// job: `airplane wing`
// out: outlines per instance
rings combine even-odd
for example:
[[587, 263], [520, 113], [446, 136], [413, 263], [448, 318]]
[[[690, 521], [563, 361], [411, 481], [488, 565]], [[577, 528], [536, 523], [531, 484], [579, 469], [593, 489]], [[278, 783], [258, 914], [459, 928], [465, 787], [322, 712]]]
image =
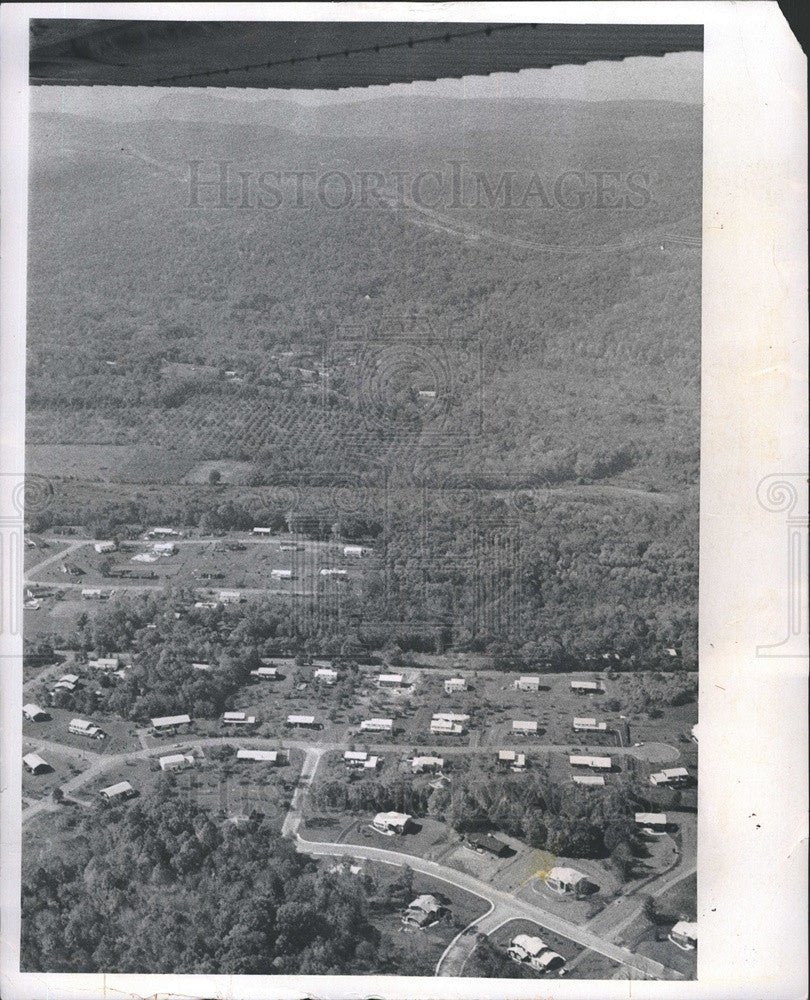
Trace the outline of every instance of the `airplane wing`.
[[335, 89], [448, 78], [642, 56], [660, 56], [673, 52], [703, 50], [703, 25], [607, 24], [502, 24], [382, 22], [252, 22], [32, 19], [30, 35], [30, 82], [34, 85], [89, 85], [311, 89]]

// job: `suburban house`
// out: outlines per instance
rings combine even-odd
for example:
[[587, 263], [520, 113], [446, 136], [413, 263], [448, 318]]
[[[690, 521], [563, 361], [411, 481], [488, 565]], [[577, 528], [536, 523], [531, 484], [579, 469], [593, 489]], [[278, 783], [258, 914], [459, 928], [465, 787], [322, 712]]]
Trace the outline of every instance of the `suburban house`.
[[170, 556], [177, 553], [177, 548], [173, 542], [168, 541], [166, 542], [155, 542], [152, 547], [152, 551], [159, 556]]
[[48, 772], [52, 770], [52, 766], [48, 763], [36, 753], [31, 753], [23, 756], [22, 760], [25, 767], [30, 773], [35, 775]]
[[54, 691], [63, 690], [70, 692], [73, 692], [79, 684], [79, 679], [78, 675], [72, 674], [66, 674], [59, 679], [54, 686]]
[[321, 576], [343, 576], [347, 575], [347, 570], [343, 568], [328, 567], [330, 568], [322, 568], [319, 572]]
[[315, 717], [311, 716], [295, 715], [289, 715], [286, 721], [286, 725], [292, 727], [317, 729], [321, 728], [321, 724], [316, 722]]
[[466, 691], [467, 689], [467, 681], [463, 678], [449, 678], [444, 681], [444, 690], [446, 694], [451, 694]]
[[540, 676], [522, 676], [514, 681], [513, 686], [515, 690], [537, 692], [540, 688]]
[[352, 544], [343, 546], [343, 555], [347, 557], [364, 557], [369, 551], [369, 549], [360, 545], [350, 545]]
[[192, 723], [189, 714], [182, 714], [174, 716], [151, 718], [151, 726], [155, 732], [167, 732], [172, 731], [176, 732], [180, 726], [188, 726]]
[[277, 667], [262, 666], [250, 671], [251, 676], [257, 677], [261, 679], [270, 680], [279, 680], [281, 676]]
[[402, 917], [402, 925], [422, 928], [435, 923], [446, 912], [446, 908], [433, 895], [425, 894], [416, 898], [407, 908]]
[[416, 774], [421, 773], [434, 773], [443, 769], [444, 763], [444, 759], [436, 756], [415, 756], [411, 762], [412, 771]]
[[163, 537], [182, 537], [180, 532], [179, 532], [174, 529], [166, 527], [156, 527], [149, 530], [146, 534], [146, 538]]
[[205, 672], [208, 672], [212, 670], [211, 664], [200, 662], [193, 662], [191, 665], [194, 670]]
[[553, 971], [560, 968], [565, 964], [565, 960], [562, 956], [548, 948], [542, 939], [524, 934], [520, 934], [513, 938], [507, 950], [507, 954], [516, 962], [525, 963], [540, 971]]
[[94, 549], [96, 553], [108, 553], [116, 550], [116, 543], [111, 540], [102, 540], [94, 543]]
[[449, 719], [443, 718], [432, 718], [430, 725], [430, 732], [434, 735], [460, 735], [464, 732], [461, 725], [453, 722]]
[[271, 577], [278, 579], [293, 579], [293, 574], [292, 569], [276, 568], [271, 570]]
[[123, 800], [133, 797], [136, 793], [132, 785], [127, 781], [122, 781], [102, 789], [98, 792], [101, 796], [109, 801], [118, 799]]
[[272, 528], [268, 527], [261, 526], [257, 526], [252, 529], [253, 534], [258, 535], [272, 535]]
[[184, 754], [179, 753], [159, 757], [159, 767], [163, 771], [172, 771], [184, 769], [195, 765], [195, 757], [191, 754]]
[[405, 834], [412, 819], [410, 815], [393, 811], [384, 813], [380, 813], [375, 816], [372, 825], [379, 832], [390, 835], [397, 834]]
[[572, 767], [586, 767], [595, 770], [605, 770], [610, 771], [612, 768], [612, 759], [608, 757], [602, 757], [579, 755], [573, 755], [569, 757], [569, 762]]
[[471, 720], [468, 714], [451, 713], [438, 712], [433, 714], [433, 719], [438, 720], [442, 720], [463, 725]]
[[509, 850], [509, 846], [502, 841], [488, 834], [478, 833], [470, 833], [465, 837], [467, 846], [479, 853], [488, 853], [500, 858]]
[[236, 756], [238, 760], [250, 760], [275, 764], [280, 764], [286, 761], [286, 752], [282, 751], [257, 749], [238, 749]]
[[251, 726], [256, 724], [256, 716], [248, 716], [243, 712], [234, 711], [224, 712], [221, 722], [222, 725]]
[[105, 671], [111, 671], [119, 669], [120, 661], [118, 657], [99, 657], [97, 658], [89, 658], [87, 662], [87, 667], [91, 669], [97, 669]]
[[601, 683], [594, 681], [572, 680], [570, 686], [573, 693], [583, 695], [597, 693], [602, 691]]
[[663, 786], [678, 787], [690, 782], [690, 776], [688, 770], [683, 767], [678, 767], [663, 770], [650, 775], [650, 783], [656, 786], [662, 785]]
[[607, 724], [604, 722], [598, 722], [593, 718], [573, 718], [573, 730], [580, 732], [584, 731], [591, 732], [603, 732], [607, 730]]
[[525, 754], [510, 750], [503, 750], [498, 752], [497, 760], [499, 767], [503, 770], [509, 769], [514, 772], [523, 772], [526, 768], [526, 759]]
[[313, 678], [315, 680], [328, 685], [334, 684], [338, 679], [338, 672], [332, 668], [326, 667], [320, 667], [314, 671]]
[[377, 681], [378, 687], [397, 688], [403, 685], [403, 674], [379, 674]]
[[131, 557], [130, 561], [150, 563], [157, 562], [161, 557], [161, 553], [154, 551], [150, 551], [148, 552], [139, 552]]
[[678, 921], [672, 928], [668, 938], [682, 950], [694, 950], [697, 946], [697, 936], [698, 928], [696, 922]]
[[22, 710], [25, 718], [31, 721], [45, 721], [50, 719], [50, 715], [37, 705], [32, 703], [30, 703], [23, 706]]
[[512, 725], [512, 733], [524, 735], [537, 734], [538, 724], [536, 721], [520, 720], [513, 720]]
[[376, 770], [379, 763], [379, 757], [371, 755], [364, 751], [345, 751], [343, 755], [344, 765], [349, 769], [357, 769]]
[[586, 882], [586, 878], [583, 874], [572, 868], [566, 867], [553, 867], [544, 881], [547, 887], [552, 891], [561, 895], [572, 893], [577, 893], [583, 882]]
[[360, 731], [381, 732], [393, 732], [393, 720], [389, 718], [373, 718], [361, 721], [360, 726]]
[[668, 825], [667, 815], [664, 813], [650, 813], [642, 812], [635, 814], [635, 822], [644, 829], [663, 831]]
[[80, 735], [94, 739], [102, 739], [106, 738], [106, 734], [97, 726], [86, 720], [74, 719], [69, 722], [69, 732], [76, 735]]
[[576, 784], [590, 786], [605, 786], [605, 778], [600, 775], [581, 775], [575, 774], [572, 781]]
[[241, 603], [243, 599], [242, 594], [237, 590], [220, 590], [218, 594], [218, 599], [219, 603], [227, 604], [232, 603]]
[[83, 588], [81, 591], [82, 598], [89, 599], [102, 599], [104, 595], [101, 589], [97, 588]]

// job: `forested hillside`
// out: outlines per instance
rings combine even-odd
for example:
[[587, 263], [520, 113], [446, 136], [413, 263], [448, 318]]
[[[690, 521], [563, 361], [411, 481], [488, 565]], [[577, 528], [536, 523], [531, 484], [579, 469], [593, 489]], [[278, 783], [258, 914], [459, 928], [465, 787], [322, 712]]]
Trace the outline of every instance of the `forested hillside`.
[[[255, 463], [259, 477], [326, 465], [332, 470], [355, 471], [381, 458], [423, 457], [433, 465], [436, 437], [459, 445], [440, 461], [453, 469], [515, 473], [547, 482], [622, 477], [667, 487], [696, 482], [698, 454], [699, 254], [692, 244], [699, 236], [700, 147], [699, 110], [648, 105], [579, 105], [517, 102], [461, 112], [459, 102], [416, 104], [408, 120], [395, 108], [389, 129], [370, 142], [362, 129], [380, 118], [339, 108], [348, 134], [314, 134], [325, 112], [302, 134], [265, 125], [156, 121], [110, 124], [62, 115], [35, 116], [32, 175], [29, 334], [29, 442], [141, 445], [177, 452], [181, 460], [236, 458]], [[305, 206], [296, 206], [296, 179], [267, 181], [261, 208], [260, 171], [311, 172], [313, 178], [332, 170], [352, 179], [351, 203], [341, 208], [346, 183], [336, 176], [318, 192], [317, 179], [303, 179]], [[200, 188], [190, 208], [189, 159], [203, 182], [218, 179], [221, 159], [227, 159], [231, 208], [221, 207], [216, 187]], [[389, 200], [361, 202], [358, 173], [380, 171]], [[453, 204], [451, 162], [465, 174], [464, 205]], [[440, 171], [417, 188], [427, 208], [408, 204], [417, 173]], [[598, 208], [593, 171], [609, 172], [603, 202]], [[396, 171], [405, 174], [405, 203], [396, 200]], [[411, 398], [419, 388], [436, 394], [430, 407]], [[497, 187], [511, 170], [510, 193]], [[394, 349], [392, 370], [379, 372]]]

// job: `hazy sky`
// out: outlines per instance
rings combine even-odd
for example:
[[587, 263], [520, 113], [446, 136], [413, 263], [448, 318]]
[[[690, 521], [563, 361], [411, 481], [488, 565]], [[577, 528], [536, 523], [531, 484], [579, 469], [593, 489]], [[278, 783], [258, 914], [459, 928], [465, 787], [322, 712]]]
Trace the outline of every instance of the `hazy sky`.
[[[230, 96], [238, 100], [259, 101], [268, 97], [310, 105], [341, 103], [391, 96], [430, 96], [478, 98], [507, 97], [590, 100], [665, 100], [695, 103], [702, 103], [702, 53], [671, 53], [663, 57], [637, 57], [618, 62], [595, 62], [580, 66], [560, 66], [452, 80], [345, 89], [340, 91], [268, 90], [221, 88], [176, 88], [176, 92], [185, 97], [200, 92]], [[62, 110], [78, 114], [105, 117], [131, 117], [148, 116], [150, 107], [171, 92], [171, 88], [87, 87], [32, 87], [32, 107], [36, 110]]]

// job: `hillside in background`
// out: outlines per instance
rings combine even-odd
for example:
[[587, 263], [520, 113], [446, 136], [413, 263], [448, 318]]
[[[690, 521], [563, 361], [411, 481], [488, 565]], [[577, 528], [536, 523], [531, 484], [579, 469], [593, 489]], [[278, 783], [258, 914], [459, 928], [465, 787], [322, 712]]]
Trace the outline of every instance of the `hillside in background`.
[[[209, 96], [191, 119], [196, 99], [171, 98], [176, 121], [113, 123], [47, 113], [32, 122], [29, 348], [29, 443], [150, 445], [182, 452], [183, 461], [238, 458], [274, 474], [317, 464], [326, 440], [330, 466], [361, 467], [385, 454], [429, 455], [433, 442], [464, 435], [465, 447], [441, 462], [451, 470], [516, 474], [540, 483], [621, 476], [665, 488], [695, 482], [698, 455], [700, 110], [684, 105], [503, 101], [372, 101], [317, 110], [288, 105], [280, 127], [209, 118], [272, 118], [276, 109]], [[227, 158], [230, 208], [222, 207], [214, 186], [199, 189], [198, 207], [189, 207], [189, 160], [199, 160], [198, 178], [214, 180]], [[267, 180], [262, 204], [259, 173], [308, 171], [305, 207], [295, 206], [295, 180]], [[635, 202], [621, 209], [595, 206], [595, 170], [612, 172], [606, 199]], [[360, 203], [359, 172], [380, 172], [383, 196]], [[411, 180], [421, 171], [440, 171], [444, 192], [433, 177], [420, 186], [423, 204], [413, 204]], [[349, 204], [339, 207], [347, 188], [339, 176], [319, 191], [313, 177], [338, 170], [353, 183]], [[464, 204], [452, 203], [452, 162], [465, 174]], [[511, 205], [496, 186], [511, 171]], [[405, 176], [405, 199], [397, 197], [396, 171]], [[431, 409], [413, 400], [421, 389]], [[366, 433], [357, 441], [358, 412]]]

